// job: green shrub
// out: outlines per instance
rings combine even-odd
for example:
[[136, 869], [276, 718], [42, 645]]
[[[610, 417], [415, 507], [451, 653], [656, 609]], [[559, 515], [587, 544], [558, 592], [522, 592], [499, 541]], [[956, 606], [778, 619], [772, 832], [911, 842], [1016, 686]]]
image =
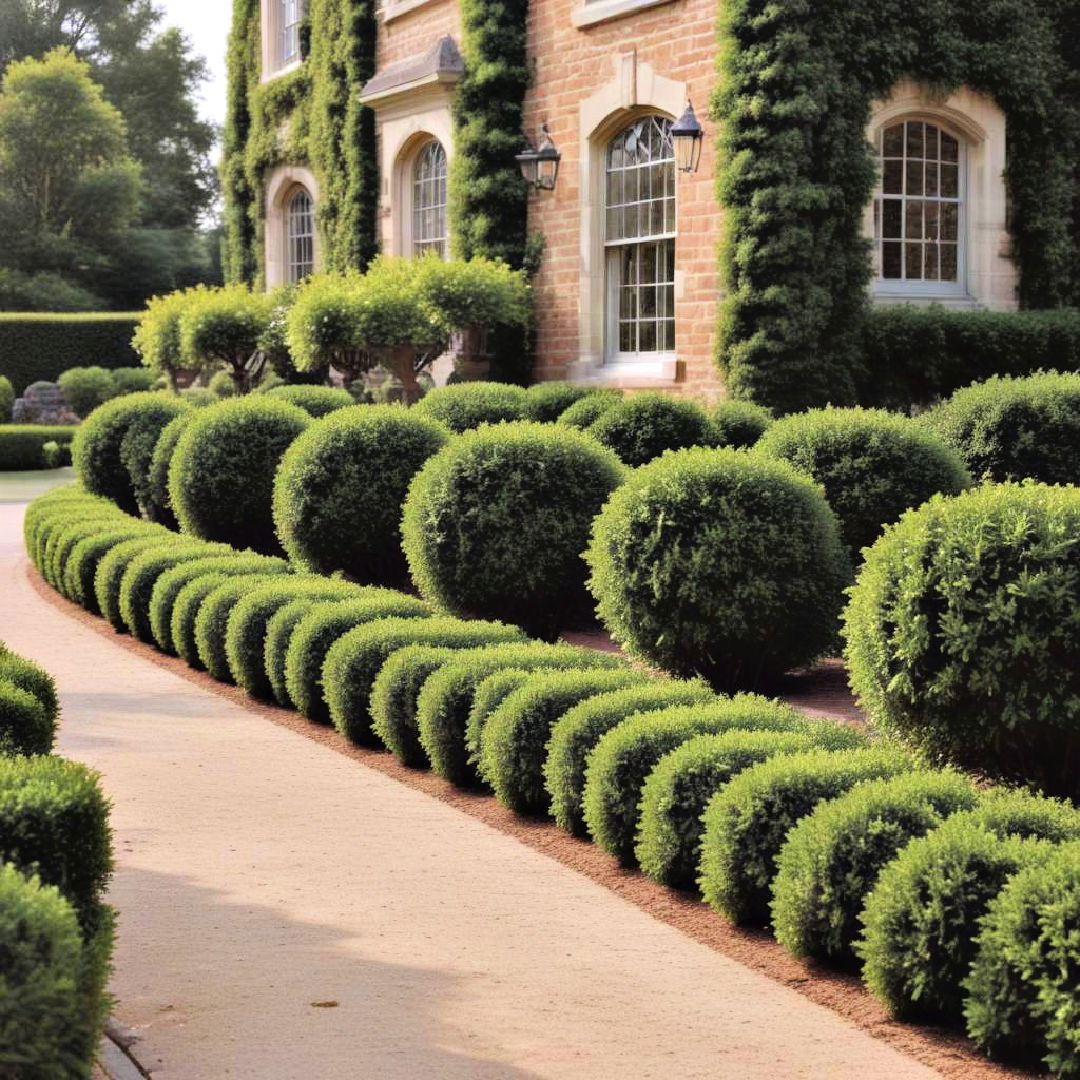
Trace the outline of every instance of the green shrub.
[[28, 693], [37, 700], [42, 707], [50, 724], [55, 722], [59, 714], [59, 699], [54, 679], [50, 674], [36, 664], [8, 651], [0, 651], [0, 680], [5, 681]]
[[437, 422], [399, 406], [369, 406], [342, 411], [313, 425], [290, 446], [283, 457], [274, 484], [273, 508], [278, 537], [292, 559], [308, 570], [328, 574], [341, 570], [356, 580], [371, 583], [401, 584], [407, 580], [407, 568], [402, 549], [401, 526], [402, 509], [411, 481], [424, 462], [446, 444], [447, 434]]
[[98, 906], [112, 871], [111, 832], [108, 819], [109, 805], [100, 788], [97, 773], [80, 764], [55, 757], [0, 757], [0, 864], [11, 863], [24, 872], [37, 874], [45, 884], [55, 885], [74, 906], [84, 932], [93, 929], [99, 916]]
[[550, 797], [544, 785], [543, 769], [553, 726], [569, 709], [590, 697], [644, 682], [647, 678], [643, 673], [624, 670], [564, 671], [537, 673], [512, 692], [488, 715], [480, 733], [479, 745], [472, 749], [477, 758], [481, 776], [491, 786], [499, 803], [520, 814], [546, 815], [550, 806]]
[[656, 712], [675, 706], [701, 706], [719, 701], [704, 682], [659, 679], [652, 682], [592, 697], [569, 709], [553, 726], [544, 768], [545, 786], [551, 798], [551, 813], [560, 827], [578, 836], [587, 836], [582, 804], [588, 758], [602, 736], [632, 716]]
[[483, 679], [476, 687], [465, 728], [465, 743], [469, 756], [470, 763], [476, 766], [481, 777], [490, 785], [490, 781], [483, 773], [481, 748], [484, 727], [490, 714], [501, 705], [504, 700], [537, 674], [527, 670], [503, 669]]
[[694, 736], [737, 730], [777, 731], [803, 733], [813, 729], [819, 743], [841, 749], [859, 744], [860, 738], [853, 730], [828, 723], [813, 723], [790, 706], [754, 695], [740, 695], [711, 704], [675, 707], [659, 712], [632, 717], [601, 737], [587, 761], [584, 793], [582, 802], [586, 827], [595, 843], [626, 866], [635, 866], [635, 843], [639, 822], [642, 791], [649, 775], [665, 755]]
[[200, 561], [215, 557], [235, 557], [236, 553], [226, 545], [213, 545], [200, 541], [187, 541], [174, 539], [142, 551], [127, 564], [119, 583], [119, 606], [120, 616], [128, 632], [138, 640], [152, 644], [155, 640], [151, 618], [151, 599], [155, 585], [162, 574], [182, 563]]
[[647, 876], [663, 884], [682, 889], [695, 889], [703, 828], [702, 817], [710, 799], [739, 772], [779, 754], [804, 752], [814, 748], [812, 738], [806, 734], [782, 731], [734, 730], [718, 734], [700, 735], [689, 739], [662, 757], [646, 780], [642, 790], [635, 856], [640, 867]]
[[769, 918], [770, 887], [776, 873], [776, 860], [793, 825], [823, 801], [841, 796], [860, 782], [892, 776], [908, 771], [914, 766], [906, 756], [888, 747], [845, 751], [820, 751], [782, 756], [750, 768], [724, 786], [710, 802], [704, 817], [699, 882], [705, 902], [738, 924], [767, 925]]
[[340, 409], [355, 406], [355, 401], [346, 389], [315, 385], [280, 385], [266, 391], [266, 396], [298, 406], [314, 418], [320, 418]]
[[1080, 839], [1080, 812], [1074, 804], [1019, 789], [992, 789], [982, 795], [979, 806], [971, 815], [971, 820], [1001, 837], [1013, 836], [1046, 840], [1058, 844]]
[[[194, 642], [199, 665], [218, 681], [231, 685], [234, 681], [228, 659], [226, 644], [229, 619], [236, 605], [254, 588], [274, 580], [273, 576], [223, 576], [199, 601], [194, 621]], [[193, 585], [213, 578], [200, 578], [181, 589], [181, 597]], [[181, 610], [178, 601], [174, 609], [174, 617]], [[174, 643], [180, 644], [174, 625]]]
[[153, 390], [157, 384], [159, 376], [153, 371], [145, 367], [120, 367], [112, 370], [111, 375], [117, 396], [138, 392], [145, 392]]
[[413, 481], [405, 505], [402, 530], [406, 556], [413, 579], [423, 596], [459, 616], [494, 618], [522, 624], [534, 632], [553, 636], [560, 629], [586, 622], [591, 615], [581, 554], [587, 545], [591, 522], [623, 474], [614, 456], [581, 433], [548, 425], [521, 423], [490, 427], [458, 437], [425, 464]]
[[1080, 447], [1080, 373], [1038, 372], [1025, 378], [996, 378], [964, 388], [926, 414], [923, 424], [959, 452], [973, 476], [1000, 482], [1032, 478], [1050, 484], [1075, 484], [1080, 481], [1080, 466], [1076, 463]]
[[886, 532], [868, 553], [845, 615], [846, 656], [851, 684], [874, 725], [907, 741], [936, 762], [950, 762], [997, 777], [1031, 783], [1052, 794], [1080, 794], [1074, 761], [1080, 752], [1080, 667], [1074, 662], [1080, 644], [1075, 613], [1080, 604], [1080, 550], [1072, 541], [1080, 527], [1080, 490], [1030, 484], [986, 487], [952, 499], [935, 499]]
[[469, 757], [466, 741], [467, 725], [476, 689], [485, 678], [501, 670], [582, 669], [622, 666], [621, 658], [567, 645], [547, 645], [536, 641], [492, 646], [479, 651], [467, 653], [440, 668], [426, 680], [417, 698], [416, 710], [420, 744], [436, 773], [456, 785], [465, 787], [477, 784], [479, 777]]
[[160, 536], [153, 527], [130, 519], [130, 524], [112, 526], [101, 522], [88, 534], [79, 539], [71, 550], [64, 573], [65, 590], [68, 596], [92, 614], [98, 615], [102, 614], [97, 598], [96, 585], [97, 570], [102, 559], [115, 547], [130, 540], [145, 538], [160, 541]]
[[42, 445], [42, 460], [44, 468], [50, 470], [71, 466], [71, 443], [60, 443], [56, 441], [50, 441]]
[[620, 403], [623, 399], [623, 391], [612, 388], [599, 388], [568, 407], [557, 419], [558, 423], [584, 430], [588, 429], [600, 416]]
[[152, 638], [160, 650], [171, 655], [176, 655], [176, 649], [172, 639], [171, 624], [176, 599], [185, 585], [205, 575], [212, 575], [216, 577], [277, 574], [289, 574], [291, 569], [284, 561], [270, 557], [253, 554], [215, 555], [208, 552], [204, 557], [190, 560], [186, 559], [162, 571], [154, 581], [147, 607]]
[[[274, 676], [268, 657], [280, 653], [280, 685], [284, 689], [284, 659], [288, 636], [280, 641], [271, 638], [271, 626], [278, 633], [278, 617], [283, 610], [296, 611], [296, 618], [289, 621], [289, 635], [293, 626], [318, 602], [332, 600], [359, 600], [368, 594], [364, 588], [351, 583], [308, 576], [289, 575], [252, 590], [236, 605], [230, 617], [226, 635], [226, 653], [233, 679], [252, 696], [265, 700], [274, 700], [276, 696]], [[287, 707], [290, 703], [288, 697], [283, 695], [278, 702]], [[288, 572], [289, 564], [282, 563], [283, 574]]]
[[977, 793], [969, 780], [951, 772], [918, 772], [861, 784], [844, 795], [820, 805], [792, 829], [779, 856], [773, 886], [772, 923], [777, 940], [795, 956], [847, 965], [855, 961], [854, 944], [859, 935], [858, 917], [880, 873], [910, 841], [937, 828], [949, 815], [976, 807]]
[[161, 524], [176, 532], [180, 529], [172, 507], [169, 489], [169, 473], [173, 456], [181, 435], [191, 418], [191, 412], [187, 411], [174, 418], [161, 432], [155, 443], [147, 476], [146, 501], [143, 511], [150, 520]]
[[221, 585], [233, 579], [235, 575], [205, 573], [185, 583], [175, 597], [169, 628], [169, 635], [176, 653], [181, 658], [194, 670], [204, 670], [204, 665], [199, 655], [196, 627], [198, 617], [203, 601]]
[[518, 628], [492, 622], [476, 621], [470, 622], [443, 617], [426, 619], [385, 619], [366, 626], [359, 626], [340, 637], [329, 650], [322, 667], [322, 681], [331, 718], [336, 728], [351, 741], [363, 745], [378, 745], [378, 738], [372, 727], [371, 698], [373, 686], [382, 666], [395, 650], [414, 644], [447, 646], [459, 649], [519, 641], [522, 636]]
[[[72, 599], [79, 599], [72, 588], [70, 571], [76, 564], [76, 554], [81, 541], [89, 537], [108, 537], [122, 534], [129, 538], [155, 535], [155, 528], [118, 512], [109, 514], [92, 510], [66, 525], [51, 530], [43, 551], [41, 561], [41, 573], [53, 587]], [[93, 583], [91, 577], [90, 584], [92, 592]]]
[[711, 417], [716, 446], [739, 448], [748, 448], [754, 446], [774, 421], [771, 411], [767, 408], [749, 401], [729, 400], [720, 401], [712, 410]]
[[0, 366], [13, 383], [16, 394], [21, 395], [27, 386], [36, 381], [55, 381], [61, 372], [80, 364], [89, 364], [112, 368], [138, 364], [138, 358], [133, 351], [131, 341], [138, 316], [133, 313], [97, 313], [61, 314], [50, 313], [34, 314], [0, 313]]
[[79, 988], [78, 975], [83, 959], [83, 948], [74, 911], [55, 888], [43, 886], [37, 878], [27, 878], [14, 867], [0, 865], [0, 953], [4, 958], [3, 976], [0, 980], [0, 1069], [8, 1076], [33, 1080], [89, 1076], [96, 1056], [100, 1034], [96, 1016], [87, 1016], [87, 1003]]
[[832, 645], [849, 570], [834, 517], [816, 485], [787, 465], [735, 450], [692, 449], [672, 453], [636, 471], [608, 502], [594, 523], [592, 543], [586, 557], [592, 572], [590, 583], [601, 618], [615, 639], [647, 662], [681, 675], [700, 674], [722, 690], [745, 689], [766, 684], [792, 668], [811, 663]]
[[56, 381], [67, 405], [80, 419], [84, 419], [99, 406], [116, 396], [116, 386], [110, 371], [102, 367], [72, 367], [62, 373]]
[[221, 370], [212, 375], [206, 387], [216, 400], [223, 400], [237, 396], [236, 391], [236, 383], [229, 371]]
[[418, 769], [427, 767], [428, 762], [419, 742], [416, 712], [416, 699], [425, 680], [441, 666], [454, 658], [455, 649], [449, 647], [410, 645], [392, 652], [379, 670], [370, 690], [369, 706], [374, 734], [405, 766]]
[[596, 389], [559, 381], [548, 381], [535, 384], [527, 389], [521, 418], [537, 422], [556, 422], [563, 413], [575, 403], [595, 393]]
[[55, 740], [55, 720], [50, 720], [43, 705], [34, 695], [0, 675], [0, 756], [50, 754]]
[[233, 379], [236, 392], [245, 393], [250, 387], [250, 359], [259, 351], [273, 311], [273, 300], [268, 294], [254, 291], [244, 284], [234, 283], [218, 288], [199, 287], [190, 291], [177, 319], [180, 359], [185, 369], [211, 369], [219, 364], [225, 366]]
[[12, 418], [13, 407], [16, 396], [11, 381], [5, 375], [0, 375], [0, 425], [9, 424]]
[[311, 421], [309, 415], [294, 405], [260, 396], [225, 401], [198, 411], [182, 432], [169, 468], [169, 493], [172, 507], [182, 529], [204, 539], [222, 541], [240, 549], [249, 548], [265, 554], [280, 554], [280, 547], [273, 532], [272, 501], [274, 473], [286, 449]]
[[128, 630], [121, 611], [120, 587], [128, 567], [135, 558], [147, 551], [161, 547], [162, 539], [159, 533], [148, 534], [114, 544], [99, 560], [94, 578], [94, 591], [98, 612], [121, 634]]
[[315, 605], [296, 625], [290, 637], [286, 655], [286, 688], [292, 705], [309, 720], [319, 723], [331, 723], [330, 712], [325, 699], [327, 691], [322, 679], [322, 669], [332, 645], [348, 631], [380, 619], [389, 618], [397, 620], [429, 617], [432, 613], [430, 607], [419, 600], [394, 591], [373, 588], [354, 600]]
[[191, 407], [185, 402], [180, 401], [180, 408], [175, 414], [156, 411], [146, 411], [131, 423], [122, 439], [120, 447], [120, 459], [128, 473], [131, 485], [140, 513], [149, 519], [175, 527], [174, 519], [162, 519], [158, 512], [158, 502], [153, 475], [154, 456], [163, 431], [178, 418], [186, 414]]
[[588, 428], [588, 433], [613, 450], [626, 465], [635, 467], [646, 464], [669, 450], [715, 445], [715, 433], [709, 418], [703, 409], [692, 401], [657, 392], [646, 391], [632, 396], [603, 411]]
[[45, 461], [43, 447], [50, 442], [56, 442], [63, 446], [69, 446], [79, 428], [68, 426], [13, 425], [0, 426], [0, 471], [28, 471], [49, 468]]
[[138, 507], [130, 475], [121, 457], [123, 439], [134, 422], [151, 423], [155, 418], [162, 427], [186, 408], [183, 402], [168, 394], [147, 393], [129, 395], [109, 401], [100, 407], [78, 428], [73, 444], [73, 461], [80, 480], [88, 492], [110, 498], [127, 513], [137, 513]]
[[959, 455], [922, 426], [909, 419], [882, 411], [826, 408], [787, 416], [772, 425], [755, 449], [769, 458], [784, 460], [819, 483], [840, 525], [841, 537], [854, 559], [881, 534], [884, 526], [897, 522], [906, 510], [919, 506], [936, 494], [957, 495], [972, 483]]
[[527, 396], [525, 389], [508, 384], [481, 382], [470, 382], [438, 387], [428, 392], [414, 408], [419, 412], [438, 421], [453, 432], [459, 434], [482, 425], [519, 420], [525, 416]]
[[1018, 872], [992, 902], [981, 926], [974, 963], [964, 985], [967, 995], [964, 1005], [968, 1033], [990, 1056], [1018, 1059], [1033, 1067], [1040, 1059], [1055, 1077], [1080, 1076], [1080, 1026], [1077, 1022], [1077, 927], [1080, 923], [1080, 844], [1061, 848], [1051, 859]]

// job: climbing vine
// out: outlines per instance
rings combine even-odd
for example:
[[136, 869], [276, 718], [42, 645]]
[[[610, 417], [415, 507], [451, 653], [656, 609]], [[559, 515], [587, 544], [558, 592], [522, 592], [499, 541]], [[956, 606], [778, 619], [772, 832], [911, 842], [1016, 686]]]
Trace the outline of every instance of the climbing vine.
[[1078, 155], [1080, 148], [1080, 55], [1074, 29], [1080, 19], [1080, 0], [722, 0], [720, 74], [711, 112], [722, 128], [722, 164], [717, 183], [726, 221], [721, 260], [727, 295], [721, 305], [718, 361], [734, 396], [756, 400], [782, 411], [854, 400], [862, 361], [861, 343], [871, 269], [869, 244], [862, 235], [863, 213], [874, 189], [875, 167], [865, 135], [873, 104], [906, 77], [946, 94], [964, 85], [994, 98], [1006, 116], [1008, 142], [1006, 176], [1014, 254], [1020, 271], [1020, 303], [1027, 308], [1055, 308], [1080, 302]]

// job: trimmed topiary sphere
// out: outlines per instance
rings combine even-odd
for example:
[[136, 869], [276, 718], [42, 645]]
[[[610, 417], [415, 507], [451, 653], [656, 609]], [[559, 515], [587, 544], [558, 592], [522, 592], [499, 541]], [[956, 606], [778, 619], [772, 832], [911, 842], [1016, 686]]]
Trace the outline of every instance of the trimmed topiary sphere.
[[158, 442], [165, 428], [187, 413], [192, 406], [178, 398], [182, 408], [175, 414], [156, 409], [144, 411], [131, 422], [121, 442], [120, 458], [128, 473], [137, 504], [141, 513], [151, 520], [158, 520], [158, 506], [152, 478], [153, 461]]
[[735, 448], [748, 448], [754, 446], [773, 422], [773, 415], [768, 408], [749, 401], [723, 400], [714, 407], [711, 416], [716, 445]]
[[649, 391], [633, 395], [603, 412], [588, 428], [588, 432], [615, 452], [624, 463], [632, 467], [643, 465], [662, 455], [665, 451], [700, 446], [713, 446], [716, 440], [714, 430], [708, 414], [695, 402], [658, 392]]
[[298, 406], [314, 418], [318, 419], [340, 409], [355, 406], [356, 402], [347, 390], [336, 386], [302, 385], [279, 385], [267, 391], [265, 396], [272, 399], [279, 400]]
[[773, 883], [772, 921], [775, 938], [795, 956], [848, 965], [855, 961], [854, 944], [860, 933], [858, 917], [880, 873], [910, 841], [938, 827], [950, 814], [974, 808], [979, 798], [972, 782], [958, 774], [944, 771], [912, 773], [858, 785], [845, 795], [822, 804], [792, 829], [778, 859], [778, 871]]
[[275, 536], [272, 509], [274, 474], [286, 450], [311, 422], [309, 415], [296, 406], [260, 396], [225, 401], [198, 411], [182, 433], [170, 466], [169, 487], [171, 503], [182, 529], [203, 539], [221, 541], [240, 549], [249, 548], [265, 554], [279, 554], [281, 549]]
[[159, 523], [173, 530], [178, 530], [179, 526], [173, 511], [169, 491], [169, 472], [173, 456], [182, 433], [191, 418], [190, 411], [179, 415], [164, 428], [156, 441], [151, 459], [145, 496], [147, 501], [143, 509], [149, 520]]
[[186, 409], [186, 405], [174, 395], [154, 393], [139, 393], [113, 399], [94, 411], [77, 429], [72, 447], [73, 463], [80, 480], [87, 491], [111, 499], [125, 511], [134, 514], [138, 512], [138, 505], [130, 474], [121, 456], [124, 437], [133, 423], [148, 424], [155, 420], [163, 427]]
[[1077, 1023], [1077, 927], [1080, 923], [1080, 844], [1065, 845], [1046, 862], [1019, 872], [990, 904], [977, 943], [977, 955], [964, 986], [967, 996], [964, 1006], [968, 1035], [992, 1057], [1018, 1060], [1032, 1067], [1041, 1061], [1055, 1077], [1075, 1077], [1080, 1069], [1080, 1027]]
[[423, 596], [459, 616], [492, 618], [522, 625], [544, 636], [589, 621], [590, 607], [581, 555], [587, 545], [591, 522], [624, 475], [615, 457], [584, 434], [550, 425], [519, 423], [485, 428], [454, 439], [419, 471], [409, 490], [403, 520], [404, 547], [412, 577]]
[[972, 475], [978, 479], [985, 477], [998, 482], [1031, 478], [1047, 483], [1075, 484], [1080, 482], [1080, 373], [1041, 372], [1022, 378], [996, 377], [957, 391], [952, 397], [927, 413], [922, 422], [960, 453]]
[[441, 424], [413, 410], [391, 405], [359, 407], [338, 412], [313, 425], [290, 446], [281, 461], [274, 485], [273, 511], [278, 537], [291, 558], [306, 569], [327, 575], [341, 570], [359, 582], [401, 584], [408, 574], [401, 538], [402, 509], [411, 481], [422, 465], [446, 443], [448, 436]]
[[595, 389], [566, 382], [556, 381], [545, 381], [527, 388], [522, 418], [538, 422], [554, 422], [573, 404], [596, 392]]
[[1080, 791], [1080, 776], [1074, 763], [1080, 753], [1080, 629], [1075, 615], [1080, 605], [1080, 489], [1027, 484], [984, 487], [952, 499], [937, 498], [905, 517], [869, 550], [845, 616], [846, 657], [852, 686], [875, 727], [894, 733], [937, 762], [950, 762], [999, 778], [1033, 784], [1053, 794], [1076, 796]]
[[45, 755], [51, 753], [55, 737], [55, 717], [50, 717], [39, 699], [27, 690], [22, 688], [0, 675], [0, 756], [23, 755]]
[[9, 682], [30, 694], [41, 704], [50, 723], [54, 723], [59, 714], [59, 699], [54, 679], [50, 674], [34, 663], [10, 652], [0, 651], [0, 680]]
[[598, 388], [568, 407], [557, 419], [558, 423], [584, 430], [588, 429], [600, 416], [620, 403], [624, 396], [622, 391], [614, 388]]
[[854, 559], [881, 534], [884, 527], [899, 520], [908, 509], [920, 506], [936, 494], [956, 495], [972, 484], [959, 455], [929, 431], [909, 419], [880, 410], [826, 408], [787, 416], [773, 424], [757, 444], [756, 451], [768, 457], [785, 460], [820, 483], [827, 501], [839, 520], [842, 537]]
[[834, 517], [816, 485], [787, 465], [734, 450], [691, 449], [672, 453], [634, 472], [597, 517], [587, 558], [592, 574], [589, 586], [597, 600], [599, 615], [616, 640], [649, 663], [681, 675], [701, 675], [722, 690], [761, 687], [790, 669], [812, 663], [833, 645], [849, 569]]
[[488, 382], [466, 382], [436, 388], [428, 392], [414, 408], [419, 412], [438, 421], [455, 433], [461, 433], [483, 425], [523, 419], [526, 409], [526, 391], [519, 386]]

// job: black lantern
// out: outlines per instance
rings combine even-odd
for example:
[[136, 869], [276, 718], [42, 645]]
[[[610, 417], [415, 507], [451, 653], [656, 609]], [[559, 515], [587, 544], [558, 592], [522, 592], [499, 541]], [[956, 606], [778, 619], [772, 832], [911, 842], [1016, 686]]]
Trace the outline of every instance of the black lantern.
[[685, 173], [697, 172], [700, 160], [703, 138], [703, 131], [697, 119], [691, 103], [688, 101], [686, 110], [670, 129], [678, 169]]
[[554, 190], [561, 160], [561, 155], [552, 141], [546, 122], [540, 129], [540, 146], [534, 149], [527, 141], [525, 150], [516, 157], [524, 179], [538, 190]]

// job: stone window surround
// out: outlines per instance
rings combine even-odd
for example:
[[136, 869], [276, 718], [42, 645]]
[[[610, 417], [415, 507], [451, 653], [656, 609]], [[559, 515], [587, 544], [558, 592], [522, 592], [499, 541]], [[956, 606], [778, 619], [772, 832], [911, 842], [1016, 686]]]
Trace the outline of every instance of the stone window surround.
[[317, 273], [321, 264], [321, 244], [317, 216], [319, 197], [318, 186], [314, 175], [308, 167], [297, 165], [278, 166], [271, 172], [266, 183], [264, 243], [265, 257], [265, 284], [268, 289], [283, 285], [288, 283], [288, 208], [290, 200], [298, 188], [304, 187], [311, 197], [316, 211], [316, 224], [314, 246], [314, 265]]
[[[580, 248], [579, 341], [578, 360], [569, 365], [568, 378], [578, 383], [609, 384], [627, 388], [673, 386], [678, 379], [678, 328], [676, 324], [676, 353], [619, 363], [610, 362], [606, 353], [606, 252], [604, 242], [607, 149], [611, 139], [636, 118], [650, 113], [662, 115], [672, 120], [681, 115], [688, 97], [687, 84], [659, 76], [647, 62], [638, 62], [635, 52], [614, 57], [615, 77], [579, 105], [580, 173]], [[676, 310], [685, 289], [685, 274], [679, 268], [676, 248], [675, 293]]]
[[[672, 2], [672, 0], [583, 0], [571, 10], [571, 24], [580, 30], [594, 25], [622, 18], [653, 7]], [[428, 0], [401, 0], [402, 3], [422, 3]]]
[[281, 9], [280, 0], [260, 0], [261, 54], [261, 82], [265, 82], [293, 71], [302, 66], [303, 60], [300, 56], [283, 66], [280, 61], [279, 46], [281, 35], [280, 17]]
[[[876, 158], [881, 129], [900, 119], [924, 120], [941, 125], [962, 139], [967, 160], [962, 233], [964, 267], [961, 296], [947, 296], [932, 288], [920, 289], [918, 285], [889, 285], [875, 279], [871, 287], [873, 303], [881, 305], [900, 303], [935, 303], [954, 308], [984, 307], [993, 310], [1009, 310], [1017, 308], [1018, 269], [1010, 257], [1011, 243], [1007, 227], [1007, 203], [1004, 176], [1006, 148], [1006, 123], [1004, 114], [990, 97], [963, 88], [945, 97], [935, 96], [926, 87], [908, 80], [898, 85], [888, 99], [875, 103], [866, 133]], [[872, 200], [864, 213], [864, 236], [874, 239], [874, 213]]]

